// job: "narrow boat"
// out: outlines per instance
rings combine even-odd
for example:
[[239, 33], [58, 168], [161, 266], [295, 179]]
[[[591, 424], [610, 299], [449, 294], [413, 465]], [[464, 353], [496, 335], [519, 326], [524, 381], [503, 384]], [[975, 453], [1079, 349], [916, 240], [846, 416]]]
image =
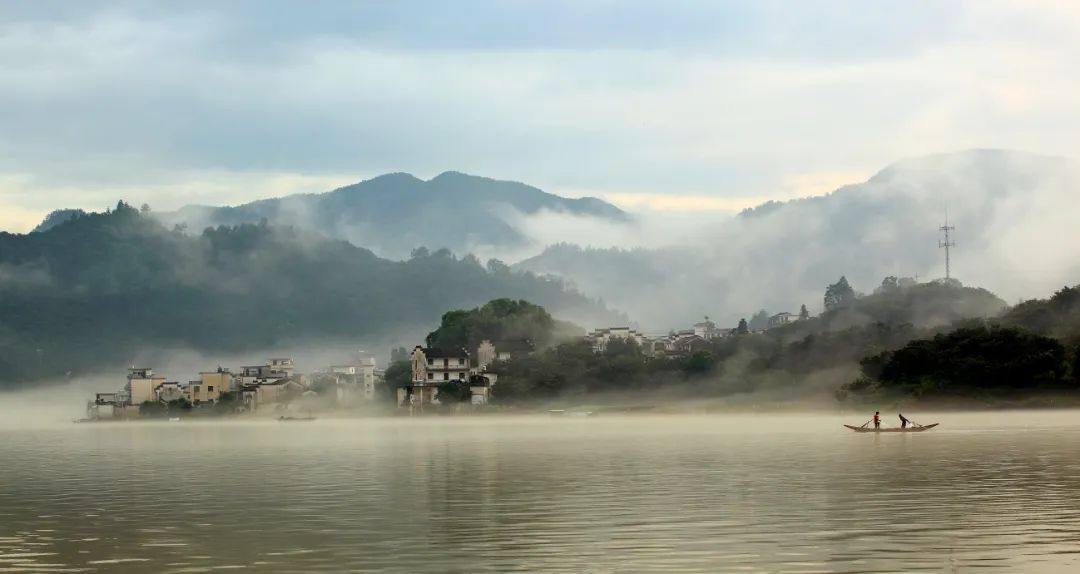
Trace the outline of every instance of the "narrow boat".
[[918, 425], [905, 428], [894, 427], [888, 428], [858, 427], [850, 425], [842, 425], [858, 433], [892, 433], [915, 432], [922, 432], [936, 427], [940, 423], [934, 423], [927, 425]]

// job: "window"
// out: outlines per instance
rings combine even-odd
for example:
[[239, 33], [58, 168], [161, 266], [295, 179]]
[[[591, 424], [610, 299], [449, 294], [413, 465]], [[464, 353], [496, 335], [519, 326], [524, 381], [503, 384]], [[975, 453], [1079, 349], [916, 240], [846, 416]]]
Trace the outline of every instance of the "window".
[[463, 373], [458, 373], [458, 376], [459, 380], [464, 380], [465, 378], [465, 373], [461, 372]]
[[447, 358], [444, 358], [443, 361], [443, 367], [448, 367], [449, 363]]
[[449, 373], [443, 373], [443, 379], [444, 381], [448, 381], [449, 379]]
[[427, 361], [428, 362], [428, 366], [434, 366], [434, 359], [429, 358]]
[[464, 359], [462, 358], [458, 358], [458, 365], [464, 365]]
[[214, 386], [207, 386], [207, 392], [210, 393], [214, 392]]
[[427, 377], [429, 380], [433, 380], [434, 378], [434, 373], [430, 372], [427, 373]]

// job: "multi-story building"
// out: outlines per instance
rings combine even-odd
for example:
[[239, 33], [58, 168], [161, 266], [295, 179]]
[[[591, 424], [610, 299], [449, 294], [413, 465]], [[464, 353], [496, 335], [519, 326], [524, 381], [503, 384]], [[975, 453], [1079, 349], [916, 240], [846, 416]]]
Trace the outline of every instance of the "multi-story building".
[[153, 369], [149, 368], [133, 368], [128, 371], [126, 390], [128, 404], [135, 406], [141, 405], [144, 402], [156, 400], [156, 389], [165, 382], [165, 377], [154, 375]]
[[[414, 349], [413, 358], [413, 383], [420, 383], [431, 382], [440, 383], [455, 380], [466, 380], [471, 367], [469, 352], [462, 348], [452, 349], [422, 348], [418, 346]], [[421, 360], [417, 361], [418, 355]]]
[[438, 403], [438, 386], [450, 381], [468, 381], [471, 374], [471, 363], [468, 351], [463, 348], [451, 349], [424, 348], [416, 345], [411, 356], [412, 370], [411, 384], [404, 388], [398, 389], [398, 406], [421, 407]]
[[277, 380], [291, 377], [293, 372], [293, 363], [291, 359], [271, 359], [264, 365], [242, 366], [236, 375], [233, 382], [236, 387], [255, 384], [260, 384]]
[[201, 371], [199, 380], [190, 382], [188, 386], [191, 403], [196, 404], [204, 402], [215, 402], [219, 400], [222, 394], [234, 391], [236, 386], [233, 374], [227, 369], [219, 367], [216, 371]]

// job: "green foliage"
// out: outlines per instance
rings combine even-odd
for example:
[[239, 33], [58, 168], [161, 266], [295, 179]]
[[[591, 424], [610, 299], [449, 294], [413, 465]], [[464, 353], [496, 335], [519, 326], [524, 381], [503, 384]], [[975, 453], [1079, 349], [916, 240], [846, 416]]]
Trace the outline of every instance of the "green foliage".
[[440, 403], [447, 404], [469, 402], [471, 399], [471, 389], [468, 381], [453, 380], [438, 385], [438, 399]]
[[826, 290], [824, 297], [824, 306], [826, 310], [832, 310], [839, 309], [848, 305], [855, 299], [855, 293], [845, 276], [842, 276], [837, 283], [829, 285]]
[[900, 288], [899, 285], [899, 279], [895, 276], [889, 276], [883, 279], [882, 283], [877, 292], [880, 293], [891, 293], [896, 291]]
[[765, 309], [761, 309], [752, 316], [748, 324], [748, 327], [751, 332], [756, 332], [763, 331], [768, 328], [769, 313]]
[[741, 318], [738, 323], [736, 330], [736, 334], [740, 335], [744, 335], [749, 334], [750, 330], [749, 331], [749, 326], [745, 318]]
[[392, 363], [410, 360], [410, 351], [404, 347], [399, 346], [391, 350], [390, 361]]
[[1032, 300], [1026, 301], [1010, 309], [1001, 319], [1001, 324], [1025, 328], [1037, 333], [1058, 338], [1071, 345], [1080, 343], [1080, 288], [1065, 286], [1047, 300]]
[[384, 379], [386, 386], [392, 389], [402, 388], [411, 384], [412, 380], [412, 369], [411, 362], [407, 360], [399, 360], [389, 365], [384, 374]]
[[806, 320], [810, 318], [809, 312], [805, 304], [800, 306], [799, 319], [802, 320]]
[[505, 341], [528, 341], [538, 348], [547, 347], [557, 339], [583, 335], [583, 330], [571, 324], [554, 320], [544, 308], [526, 301], [503, 298], [493, 300], [480, 307], [469, 310], [457, 310], [444, 313], [439, 327], [426, 337], [428, 347], [441, 348], [464, 348], [473, 354], [484, 339], [494, 342]]
[[226, 392], [220, 394], [219, 398], [212, 406], [210, 410], [213, 415], [229, 415], [234, 414], [240, 410], [242, 406], [242, 401], [239, 393], [235, 392]]
[[900, 349], [879, 354], [864, 361], [864, 374], [878, 379], [883, 387], [892, 387], [915, 395], [938, 394], [963, 394], [975, 391], [1002, 392], [1034, 389], [1042, 385], [1062, 383], [1068, 370], [1064, 346], [1056, 340], [1021, 329], [982, 326], [961, 328], [932, 338], [912, 341]]
[[139, 413], [140, 417], [153, 418], [165, 418], [168, 414], [168, 408], [164, 403], [154, 400], [156, 401], [145, 401], [139, 405]]

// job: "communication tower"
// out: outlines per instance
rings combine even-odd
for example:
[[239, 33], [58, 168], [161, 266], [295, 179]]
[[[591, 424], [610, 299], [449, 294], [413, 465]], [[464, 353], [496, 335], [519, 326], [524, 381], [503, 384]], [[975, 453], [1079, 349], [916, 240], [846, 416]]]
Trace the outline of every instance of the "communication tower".
[[946, 209], [945, 224], [938, 229], [943, 233], [943, 241], [939, 239], [939, 248], [944, 248], [945, 252], [946, 279], [951, 279], [951, 273], [950, 248], [956, 246], [955, 242], [950, 240], [950, 232], [955, 230], [954, 226], [949, 225], [948, 220], [948, 214]]

